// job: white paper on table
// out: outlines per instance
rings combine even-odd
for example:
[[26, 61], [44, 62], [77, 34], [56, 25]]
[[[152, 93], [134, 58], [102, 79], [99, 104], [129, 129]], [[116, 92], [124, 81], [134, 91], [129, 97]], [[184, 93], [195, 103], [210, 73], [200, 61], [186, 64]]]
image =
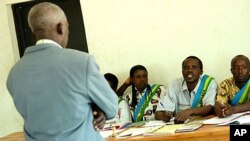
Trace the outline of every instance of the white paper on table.
[[222, 124], [228, 122], [229, 122], [238, 118], [241, 116], [248, 114], [250, 114], [250, 111], [246, 111], [248, 112], [236, 113], [238, 114], [233, 114], [229, 116], [222, 118], [217, 117], [217, 116], [210, 119], [205, 120], [204, 119], [203, 124]]
[[[100, 133], [103, 138], [109, 137], [112, 136], [113, 132], [113, 130], [101, 130]], [[120, 132], [126, 129], [116, 129], [115, 134], [118, 132]]]
[[246, 115], [244, 115], [237, 118], [233, 120], [219, 124], [220, 125], [236, 124], [250, 124], [250, 115], [248, 114]]
[[117, 135], [116, 137], [120, 137], [133, 136], [142, 135], [148, 131], [149, 130], [153, 128], [151, 127], [145, 127], [141, 128], [129, 128], [126, 130]]
[[145, 127], [149, 127], [162, 126], [167, 124], [163, 121], [161, 120], [160, 120], [153, 120], [146, 122], [144, 126]]

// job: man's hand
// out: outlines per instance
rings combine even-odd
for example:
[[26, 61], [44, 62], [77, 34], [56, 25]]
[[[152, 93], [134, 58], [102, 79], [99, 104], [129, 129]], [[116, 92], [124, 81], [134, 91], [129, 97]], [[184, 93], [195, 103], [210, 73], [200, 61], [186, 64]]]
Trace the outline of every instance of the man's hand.
[[174, 120], [174, 123], [177, 124], [181, 124], [188, 120], [191, 116], [193, 114], [193, 110], [191, 109], [186, 109], [186, 110], [179, 112], [176, 116]]
[[225, 104], [223, 108], [222, 107], [222, 111], [223, 117], [231, 115], [235, 112], [233, 112], [233, 107], [230, 105], [229, 104]]
[[224, 104], [220, 103], [221, 102], [216, 102], [214, 106], [214, 111], [216, 115], [220, 118], [224, 117], [225, 116], [223, 112], [222, 111], [223, 107], [224, 109]]
[[224, 104], [217, 102], [216, 102], [214, 107], [215, 113], [219, 118], [222, 118], [230, 115], [233, 114], [233, 107], [230, 105], [226, 103], [225, 104], [223, 103]]
[[173, 113], [172, 112], [162, 111], [156, 111], [155, 114], [155, 119], [158, 120], [163, 120], [165, 122], [169, 122], [173, 115]]
[[124, 83], [124, 84], [128, 86], [132, 85], [130, 77], [128, 77]]
[[93, 115], [94, 119], [93, 122], [94, 128], [98, 131], [102, 129], [103, 129], [104, 126], [106, 121], [106, 117], [104, 113], [104, 112], [101, 111], [100, 108], [99, 108], [95, 105], [92, 106], [93, 111]]
[[130, 77], [128, 77], [124, 83], [119, 87], [121, 88], [118, 88], [118, 90], [116, 92], [119, 97], [123, 96], [124, 93], [129, 86], [132, 85]]

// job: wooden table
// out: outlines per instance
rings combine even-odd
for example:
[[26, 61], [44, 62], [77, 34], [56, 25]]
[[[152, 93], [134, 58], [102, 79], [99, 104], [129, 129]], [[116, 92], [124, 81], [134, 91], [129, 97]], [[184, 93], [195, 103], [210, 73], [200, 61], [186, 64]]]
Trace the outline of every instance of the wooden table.
[[[225, 126], [207, 125], [203, 125], [201, 128], [195, 131], [191, 132], [180, 133], [172, 134], [165, 134], [149, 136], [139, 136], [123, 138], [116, 138], [112, 137], [106, 138], [106, 141], [142, 141], [140, 140], [147, 141], [160, 141], [164, 140], [173, 141], [229, 141], [230, 135], [229, 136], [230, 133], [229, 126]], [[0, 139], [0, 141], [24, 141], [24, 137], [23, 132], [16, 132]]]
[[0, 141], [24, 141], [24, 136], [23, 132], [17, 132], [13, 133], [2, 138], [0, 138]]
[[171, 134], [165, 134], [149, 136], [138, 136], [123, 138], [116, 138], [112, 137], [106, 138], [106, 141], [142, 141], [140, 140], [147, 141], [160, 141], [164, 140], [171, 141], [229, 141], [230, 137], [230, 127], [228, 126], [207, 125], [206, 125], [203, 125], [201, 128], [195, 131], [191, 132], [187, 132]]

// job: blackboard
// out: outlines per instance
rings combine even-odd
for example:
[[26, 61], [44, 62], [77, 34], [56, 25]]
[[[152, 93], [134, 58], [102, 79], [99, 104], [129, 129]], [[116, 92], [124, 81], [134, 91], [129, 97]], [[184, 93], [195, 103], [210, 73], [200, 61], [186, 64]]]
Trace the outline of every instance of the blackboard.
[[[69, 38], [67, 48], [70, 48], [89, 53], [88, 52], [87, 42], [86, 37], [83, 18], [82, 13], [80, 2], [79, 0], [50, 0], [49, 2], [56, 4], [61, 7], [64, 11], [68, 19], [69, 25]], [[35, 44], [35, 38], [30, 29], [28, 25], [27, 16], [29, 11], [32, 6], [38, 3], [46, 1], [47, 0], [37, 0], [33, 1], [18, 3], [12, 5], [13, 16], [14, 18], [16, 33], [18, 45], [20, 57], [22, 57], [26, 48], [30, 46]]]

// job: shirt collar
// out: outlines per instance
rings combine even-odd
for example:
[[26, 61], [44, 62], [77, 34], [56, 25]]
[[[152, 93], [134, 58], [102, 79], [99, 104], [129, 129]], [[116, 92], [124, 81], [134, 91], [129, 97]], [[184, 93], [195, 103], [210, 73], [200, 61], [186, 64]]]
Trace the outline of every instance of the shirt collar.
[[[197, 84], [192, 92], [196, 93], [200, 84], [202, 76], [201, 74], [200, 76]], [[185, 79], [183, 79], [182, 86], [183, 93], [184, 91], [188, 91], [187, 83], [186, 83]]]
[[140, 93], [136, 87], [135, 88], [137, 94], [144, 94], [146, 92], [147, 88], [147, 87], [141, 92], [143, 93]]
[[48, 39], [41, 39], [37, 41], [36, 44], [37, 45], [44, 44], [48, 43], [53, 44], [60, 48], [61, 48], [63, 47], [56, 42], [52, 40]]

